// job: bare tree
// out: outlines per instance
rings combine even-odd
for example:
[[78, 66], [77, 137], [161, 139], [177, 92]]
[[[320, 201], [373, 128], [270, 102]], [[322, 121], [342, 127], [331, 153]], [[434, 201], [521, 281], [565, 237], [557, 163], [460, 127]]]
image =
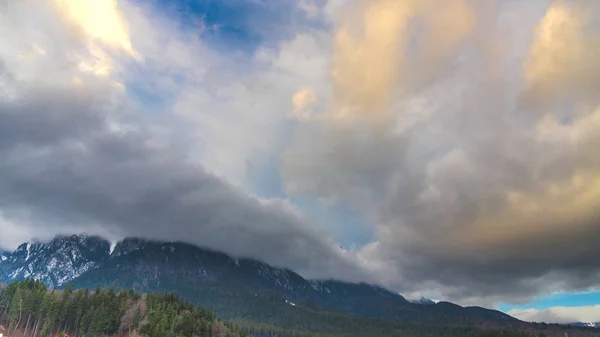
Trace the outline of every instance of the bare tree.
[[212, 337], [227, 337], [227, 330], [225, 326], [223, 326], [221, 322], [217, 321], [214, 321], [212, 325]]

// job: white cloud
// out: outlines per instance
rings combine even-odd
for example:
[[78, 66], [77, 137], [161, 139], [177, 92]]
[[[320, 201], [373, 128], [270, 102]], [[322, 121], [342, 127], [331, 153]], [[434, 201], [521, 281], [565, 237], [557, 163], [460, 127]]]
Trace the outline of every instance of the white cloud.
[[307, 14], [310, 18], [314, 18], [318, 16], [320, 12], [320, 9], [318, 5], [312, 0], [299, 0], [297, 3], [298, 8], [299, 8]]
[[294, 108], [293, 113], [298, 118], [310, 118], [314, 107], [318, 100], [316, 93], [314, 89], [310, 87], [303, 87], [296, 92], [292, 97], [292, 103]]

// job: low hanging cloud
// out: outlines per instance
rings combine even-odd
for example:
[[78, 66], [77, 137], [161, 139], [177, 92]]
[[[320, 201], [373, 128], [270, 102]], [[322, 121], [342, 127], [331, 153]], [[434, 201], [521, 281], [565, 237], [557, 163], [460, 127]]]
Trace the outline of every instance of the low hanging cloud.
[[323, 111], [324, 118], [300, 121], [294, 140], [283, 160], [283, 173], [288, 193], [315, 195], [349, 205], [368, 215], [376, 230], [376, 241], [357, 252], [359, 259], [387, 285], [402, 292], [428, 295], [468, 303], [521, 302], [548, 291], [585, 288], [597, 284], [600, 268], [595, 252], [600, 230], [600, 157], [595, 154], [600, 140], [598, 85], [600, 70], [593, 57], [599, 45], [594, 3], [583, 1], [530, 2], [527, 7], [517, 2], [487, 1], [446, 1], [441, 11], [439, 1], [359, 1], [342, 17], [336, 32], [332, 62], [332, 105]]
[[[0, 126], [0, 154], [3, 159], [0, 168], [0, 242], [4, 248], [13, 248], [25, 238], [50, 239], [53, 235], [80, 232], [104, 235], [112, 239], [134, 236], [164, 240], [182, 240], [239, 255], [257, 258], [279, 266], [292, 268], [308, 276], [339, 277], [360, 280], [367, 278], [351, 257], [339, 247], [326, 230], [311, 223], [286, 200], [256, 198], [201, 165], [210, 152], [197, 144], [198, 120], [208, 120], [207, 111], [193, 110], [185, 101], [215, 99], [196, 89], [201, 81], [211, 79], [205, 66], [195, 66], [194, 56], [217, 67], [213, 52], [188, 33], [178, 31], [166, 23], [158, 30], [151, 26], [162, 19], [133, 4], [105, 0], [84, 5], [78, 1], [12, 2], [6, 5], [0, 25]], [[175, 96], [174, 111], [165, 110], [162, 114], [153, 114], [143, 102], [132, 98], [133, 90], [142, 88], [140, 82]], [[106, 19], [101, 26], [94, 21], [77, 21], [93, 12]], [[131, 68], [151, 72], [145, 81]], [[129, 24], [124, 21], [123, 10], [128, 12]], [[218, 130], [207, 130], [203, 136], [215, 134]], [[171, 81], [171, 76], [180, 76], [177, 83]], [[134, 36], [138, 44], [130, 43]]]

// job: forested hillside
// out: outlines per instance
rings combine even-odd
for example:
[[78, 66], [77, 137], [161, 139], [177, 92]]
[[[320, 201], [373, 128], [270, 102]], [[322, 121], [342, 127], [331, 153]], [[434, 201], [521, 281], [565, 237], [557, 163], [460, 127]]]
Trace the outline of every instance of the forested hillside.
[[[297, 327], [292, 329], [245, 321], [220, 321], [212, 311], [183, 300], [177, 294], [140, 294], [132, 290], [128, 291], [97, 288], [92, 291], [88, 289], [75, 290], [70, 287], [61, 290], [49, 289], [40, 281], [26, 280], [8, 285], [0, 291], [0, 328], [11, 336], [43, 337], [54, 336], [64, 332], [72, 336], [92, 336], [203, 337], [335, 337], [365, 336], [432, 337], [436, 336], [511, 337], [565, 336], [553, 326], [547, 326], [547, 331], [524, 331], [428, 325], [415, 325], [310, 309], [303, 309], [286, 314], [288, 322], [280, 322]], [[569, 328], [569, 336], [600, 336], [595, 329]]]
[[75, 336], [134, 336], [163, 337], [168, 336], [179, 337], [188, 336], [239, 337], [248, 336], [240, 328], [228, 322], [221, 322], [216, 319], [213, 313], [201, 307], [182, 300], [175, 294], [147, 294], [141, 295], [131, 290], [118, 292], [97, 288], [93, 291], [86, 289], [74, 291], [70, 286], [61, 291], [47, 289], [43, 283], [31, 280], [15, 282], [2, 289], [0, 293], [0, 323], [6, 328], [8, 333], [15, 332], [19, 335], [38, 337], [54, 336], [65, 333]]

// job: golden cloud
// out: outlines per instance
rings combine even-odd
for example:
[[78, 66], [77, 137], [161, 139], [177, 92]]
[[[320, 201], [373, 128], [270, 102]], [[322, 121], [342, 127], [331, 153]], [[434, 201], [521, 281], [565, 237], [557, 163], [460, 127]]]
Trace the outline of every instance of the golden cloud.
[[564, 1], [555, 1], [551, 5], [535, 29], [534, 40], [532, 44], [524, 66], [524, 75], [530, 89], [524, 94], [527, 103], [536, 104], [545, 103], [562, 94], [573, 94], [573, 89], [580, 95], [597, 94], [600, 80], [597, 76], [600, 72], [600, 66], [597, 61], [597, 56], [600, 51], [600, 35], [584, 31], [590, 21], [585, 8], [577, 3], [568, 3]]
[[[397, 88], [403, 81], [403, 73], [407, 66], [416, 66], [425, 71], [439, 65], [474, 28], [476, 17], [468, 2], [463, 0], [433, 1], [414, 1], [378, 0], [376, 1], [361, 1], [342, 16], [341, 23], [335, 34], [331, 74], [335, 97], [333, 115], [339, 118], [357, 116], [380, 117], [384, 115]], [[411, 35], [411, 23], [415, 20], [421, 20], [426, 28], [419, 44], [416, 64], [408, 64], [406, 53]]]

